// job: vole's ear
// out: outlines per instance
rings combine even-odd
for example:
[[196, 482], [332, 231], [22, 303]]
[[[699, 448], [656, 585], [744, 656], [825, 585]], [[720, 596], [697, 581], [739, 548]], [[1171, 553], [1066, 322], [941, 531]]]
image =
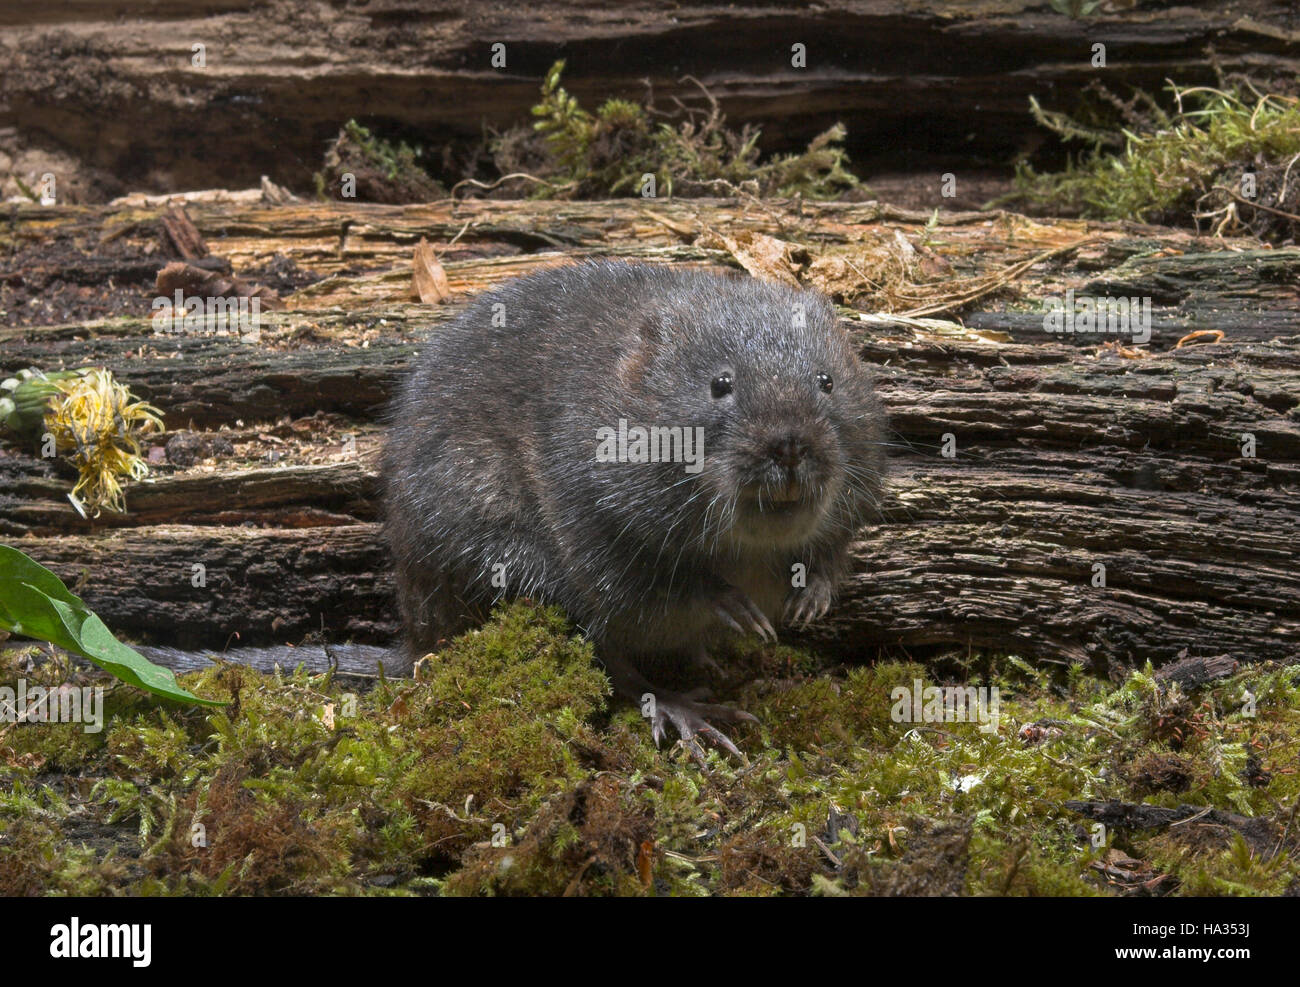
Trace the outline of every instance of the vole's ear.
[[635, 333], [631, 338], [629, 347], [619, 360], [616, 369], [618, 378], [625, 388], [639, 388], [657, 351], [669, 342], [672, 331], [664, 313], [654, 308], [636, 314]]
[[615, 370], [617, 378], [624, 389], [638, 391], [642, 389], [642, 383], [648, 368], [653, 350], [653, 343], [638, 334], [633, 344], [620, 357]]

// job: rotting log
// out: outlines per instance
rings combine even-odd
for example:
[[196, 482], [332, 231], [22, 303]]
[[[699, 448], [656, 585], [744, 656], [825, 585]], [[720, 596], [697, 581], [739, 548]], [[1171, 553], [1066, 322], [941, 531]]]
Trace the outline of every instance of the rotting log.
[[397, 630], [390, 606], [391, 586], [375, 523], [312, 529], [265, 530], [235, 526], [157, 525], [77, 536], [8, 541], [56, 571], [72, 587], [84, 581], [83, 599], [118, 632], [182, 647], [214, 647], [299, 640], [317, 630], [332, 640], [385, 641]]
[[[856, 573], [827, 621], [809, 636], [832, 653], [864, 658], [884, 650], [923, 655], [934, 648], [1010, 650], [1037, 661], [1085, 661], [1097, 667], [1226, 655], [1239, 661], [1300, 656], [1300, 338], [1291, 334], [1300, 252], [1132, 224], [1042, 223], [1009, 214], [946, 215], [923, 235], [958, 277], [1001, 268], [1068, 247], [963, 314], [980, 333], [919, 331], [899, 322], [844, 321], [875, 371], [891, 424], [893, 481], [881, 524], [865, 529], [855, 545]], [[242, 443], [240, 453], [192, 470], [163, 466], [148, 481], [128, 486], [126, 517], [78, 518], [66, 501], [69, 467], [0, 443], [0, 536], [58, 571], [115, 629], [153, 643], [222, 648], [237, 634], [240, 644], [329, 639], [384, 643], [396, 629], [380, 532], [375, 467], [383, 407], [425, 333], [455, 316], [468, 296], [510, 276], [592, 255], [632, 257], [656, 263], [735, 263], [723, 252], [694, 244], [709, 229], [758, 232], [796, 244], [921, 239], [928, 215], [871, 203], [447, 203], [408, 206], [194, 204], [187, 210], [214, 257], [229, 259], [237, 275], [277, 255], [324, 279], [288, 295], [289, 310], [263, 314], [261, 342], [153, 334], [144, 282], [132, 316], [0, 329], [0, 375], [28, 366], [102, 365], [164, 411], [170, 430], [218, 429]], [[6, 284], [21, 288], [29, 255], [48, 265], [31, 271], [41, 285], [56, 265], [21, 247], [50, 239], [82, 244], [85, 277], [104, 276], [114, 262], [158, 269], [170, 258], [145, 253], [157, 241], [159, 209], [20, 206], [10, 232], [20, 265]], [[1024, 309], [1067, 289], [1152, 296], [1153, 338], [1146, 356], [1098, 350], [1095, 339], [1044, 333], [1041, 315]], [[432, 307], [411, 302], [410, 246], [426, 235], [442, 257], [453, 301]], [[289, 450], [282, 457], [272, 423], [285, 420], [309, 434], [329, 418], [329, 454]], [[1222, 343], [1172, 348], [1187, 326], [1228, 329]], [[355, 453], [341, 456], [334, 447], [342, 430], [355, 436]]]
[[[1280, 344], [1200, 347], [1145, 361], [1094, 361], [972, 367], [958, 380], [944, 375], [953, 367], [911, 343], [908, 367], [881, 366], [877, 379], [899, 447], [885, 521], [865, 531], [855, 547], [855, 577], [814, 640], [829, 651], [859, 657], [887, 645], [918, 652], [941, 644], [1014, 651], [1038, 659], [1081, 660], [1097, 664], [1172, 660], [1181, 652], [1287, 659], [1300, 655], [1300, 516], [1293, 499], [1300, 484], [1300, 425], [1294, 414], [1300, 350]], [[238, 629], [243, 644], [296, 639], [314, 630], [379, 642], [393, 629], [384, 556], [375, 519], [377, 488], [372, 462], [167, 476], [131, 488], [129, 516], [114, 523], [81, 521], [60, 500], [65, 488], [49, 465], [28, 457], [23, 471], [10, 453], [2, 511], [11, 541], [70, 580], [88, 573], [85, 597], [115, 628], [160, 640], [217, 646]], [[938, 454], [944, 432], [958, 439], [955, 459]], [[1254, 435], [1255, 457], [1242, 457], [1242, 435]], [[206, 586], [189, 585], [196, 563], [208, 574]], [[1093, 586], [1097, 563], [1105, 565], [1105, 587]], [[879, 353], [889, 345], [876, 337], [863, 351]]]
[[[1187, 86], [1215, 82], [1204, 49], [1213, 44], [1224, 70], [1294, 75], [1299, 34], [1290, 0], [1186, 0], [1177, 4], [1110, 4], [1076, 20], [1040, 0], [831, 0], [788, 8], [766, 2], [644, 4], [633, 0], [538, 0], [522, 18], [516, 9], [452, 0], [372, 0], [364, 4], [222, 0], [186, 14], [131, 0], [109, 6], [28, 4], [7, 11], [0, 34], [0, 131], [9, 131], [0, 152], [29, 146], [62, 150], [75, 161], [74, 173], [58, 176], [65, 195], [101, 195], [154, 182], [168, 188], [204, 188], [231, 182], [251, 187], [263, 174], [305, 192], [327, 142], [349, 118], [395, 124], [426, 148], [481, 142], [485, 125], [500, 129], [528, 121], [543, 75], [556, 58], [568, 59], [565, 86], [588, 108], [611, 96], [641, 99], [648, 80], [660, 101], [699, 95], [688, 74], [710, 87], [734, 125], [759, 123], [767, 148], [790, 150], [841, 119], [851, 123], [848, 148], [867, 172], [950, 168], [1003, 167], [1048, 139], [1027, 113], [1029, 94], [1072, 94], [1099, 77], [1123, 95], [1135, 88], [1158, 91], [1170, 77]], [[791, 67], [791, 46], [806, 45], [807, 66]], [[1093, 67], [1093, 44], [1107, 45], [1106, 67]], [[506, 67], [491, 64], [492, 44], [505, 45]], [[193, 65], [194, 43], [206, 44], [207, 64]]]

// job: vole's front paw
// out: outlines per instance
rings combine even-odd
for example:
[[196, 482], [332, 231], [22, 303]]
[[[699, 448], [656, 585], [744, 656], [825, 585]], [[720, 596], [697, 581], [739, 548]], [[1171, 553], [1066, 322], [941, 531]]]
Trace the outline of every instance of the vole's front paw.
[[821, 619], [829, 610], [834, 598], [834, 588], [828, 580], [822, 578], [814, 577], [803, 587], [794, 590], [787, 599], [784, 614], [785, 622], [806, 627], [810, 622]]
[[768, 618], [746, 593], [736, 587], [724, 582], [710, 595], [710, 602], [716, 615], [723, 624], [740, 634], [754, 634], [766, 641], [776, 642], [777, 635]]
[[701, 764], [705, 764], [705, 755], [698, 738], [702, 738], [715, 745], [722, 748], [743, 761], [748, 760], [727, 736], [707, 721], [706, 717], [729, 723], [759, 722], [752, 714], [726, 706], [696, 702], [678, 694], [656, 694], [651, 717], [652, 736], [657, 747], [665, 736], [666, 724], [672, 724], [694, 759]]
[[702, 644], [690, 656], [690, 662], [697, 669], [713, 677], [724, 678], [726, 674], [723, 669], [712, 657]]

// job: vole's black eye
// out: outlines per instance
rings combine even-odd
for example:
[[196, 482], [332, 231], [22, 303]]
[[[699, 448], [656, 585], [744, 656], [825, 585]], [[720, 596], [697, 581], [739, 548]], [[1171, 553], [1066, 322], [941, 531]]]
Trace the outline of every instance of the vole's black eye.
[[714, 399], [719, 399], [731, 393], [733, 389], [733, 382], [732, 375], [728, 372], [720, 375], [712, 380], [711, 385], [711, 392]]
[[833, 381], [829, 374], [823, 373], [818, 373], [817, 378], [819, 389], [826, 393], [830, 393], [833, 389]]

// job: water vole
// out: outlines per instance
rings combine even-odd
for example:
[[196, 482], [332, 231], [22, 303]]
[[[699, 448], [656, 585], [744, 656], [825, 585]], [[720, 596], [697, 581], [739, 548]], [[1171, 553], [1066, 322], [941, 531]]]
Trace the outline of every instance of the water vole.
[[682, 656], [708, 665], [710, 647], [726, 634], [753, 633], [771, 640], [782, 617], [803, 622], [824, 615], [847, 568], [847, 547], [857, 527], [874, 516], [883, 472], [882, 417], [871, 383], [824, 297], [743, 277], [655, 266], [602, 262], [544, 270], [481, 296], [455, 321], [434, 333], [395, 400], [384, 462], [386, 525], [410, 661], [483, 618], [494, 601], [519, 595], [560, 606], [591, 639], [618, 692], [632, 698], [653, 695], [652, 731], [657, 743], [669, 722], [697, 752], [696, 733], [735, 752], [732, 742], [710, 723], [753, 719], [747, 714], [658, 688], [647, 679], [659, 663]]

